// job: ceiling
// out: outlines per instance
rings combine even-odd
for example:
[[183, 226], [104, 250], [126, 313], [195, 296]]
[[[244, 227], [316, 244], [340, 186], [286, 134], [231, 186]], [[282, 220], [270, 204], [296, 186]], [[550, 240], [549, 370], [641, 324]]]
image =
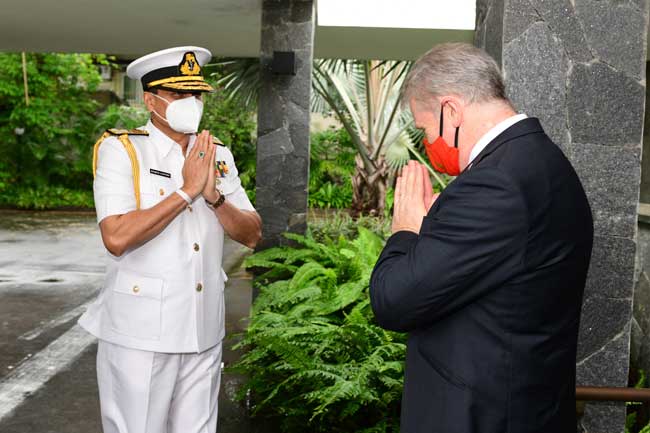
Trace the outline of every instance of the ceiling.
[[[206, 46], [215, 56], [254, 57], [259, 56], [260, 42], [261, 0], [135, 0], [127, 1], [93, 0], [0, 0], [0, 51], [55, 52], [92, 52], [114, 54], [129, 58], [172, 46], [189, 45]], [[418, 57], [435, 43], [446, 41], [472, 41], [473, 30], [362, 27], [344, 27], [316, 26], [314, 55], [319, 58], [409, 59]], [[393, 1], [391, 7], [401, 4]], [[350, 18], [342, 22], [349, 24]], [[334, 0], [320, 0], [321, 3]]]

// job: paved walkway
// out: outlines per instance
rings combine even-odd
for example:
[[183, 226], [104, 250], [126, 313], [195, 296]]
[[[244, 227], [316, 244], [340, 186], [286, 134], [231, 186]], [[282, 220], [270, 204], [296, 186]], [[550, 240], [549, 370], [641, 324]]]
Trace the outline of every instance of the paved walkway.
[[[95, 371], [96, 341], [74, 323], [95, 296], [103, 280], [105, 254], [93, 215], [3, 212], [0, 216], [0, 431], [4, 433], [101, 433]], [[226, 305], [226, 327], [228, 336], [243, 331], [251, 303], [251, 276], [240, 267], [249, 250], [231, 241], [226, 241], [224, 268], [230, 277], [225, 289]], [[219, 433], [250, 433], [259, 431], [246, 416], [246, 410], [232, 399], [241, 379], [224, 374], [220, 396]], [[230, 365], [239, 355], [230, 349], [235, 342], [227, 337], [224, 347], [224, 364]]]

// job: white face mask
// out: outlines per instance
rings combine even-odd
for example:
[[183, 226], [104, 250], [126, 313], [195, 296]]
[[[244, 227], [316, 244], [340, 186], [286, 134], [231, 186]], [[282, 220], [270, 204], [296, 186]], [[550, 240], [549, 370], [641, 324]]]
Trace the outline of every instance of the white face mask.
[[171, 102], [153, 93], [154, 96], [167, 102], [166, 117], [163, 117], [154, 110], [153, 112], [162, 119], [166, 121], [171, 129], [184, 134], [192, 134], [197, 132], [200, 121], [202, 117], [203, 109], [203, 102], [193, 96], [180, 99]]

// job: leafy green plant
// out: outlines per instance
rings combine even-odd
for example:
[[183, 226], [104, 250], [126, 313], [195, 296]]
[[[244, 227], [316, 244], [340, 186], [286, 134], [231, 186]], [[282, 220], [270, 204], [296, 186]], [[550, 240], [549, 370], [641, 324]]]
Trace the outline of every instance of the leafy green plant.
[[313, 211], [309, 216], [310, 235], [318, 242], [324, 243], [331, 239], [336, 239], [340, 237], [351, 239], [357, 236], [359, 227], [363, 227], [383, 239], [389, 238], [391, 231], [391, 219], [366, 216], [354, 218], [346, 211], [323, 211], [316, 214]]
[[342, 186], [329, 182], [324, 183], [316, 191], [310, 189], [308, 202], [310, 207], [325, 208], [335, 208], [340, 209], [349, 207], [352, 202], [352, 193], [351, 184], [347, 183]]
[[94, 209], [94, 204], [93, 195], [92, 191], [86, 190], [71, 189], [60, 186], [51, 186], [45, 185], [37, 188], [31, 187], [11, 185], [5, 188], [0, 188], [0, 206], [8, 206], [23, 209], [43, 210], [46, 209]]
[[[644, 405], [643, 403], [637, 402], [626, 402], [626, 406], [628, 407], [628, 413], [626, 417], [625, 429], [625, 433], [650, 433], [650, 422], [643, 426], [638, 426], [639, 422], [637, 408]], [[647, 388], [648, 384], [648, 380], [644, 370], [641, 369], [636, 371], [638, 378], [633, 388], [641, 389], [642, 388]]]
[[110, 128], [127, 129], [131, 129], [143, 126], [148, 120], [149, 114], [144, 106], [134, 106], [111, 104], [100, 115], [95, 126], [95, 135], [99, 136], [105, 130]]
[[0, 160], [4, 162], [4, 168], [18, 184], [37, 188], [47, 185], [60, 185], [70, 188], [91, 188], [91, 160], [97, 104], [91, 97], [101, 80], [97, 64], [108, 64], [108, 58], [103, 55], [77, 54], [36, 54], [30, 53], [26, 55], [26, 73], [28, 78], [29, 104], [25, 98], [21, 54], [1, 53], [0, 61]]
[[311, 139], [310, 166], [309, 193], [309, 206], [316, 208], [334, 208], [338, 209], [349, 208], [352, 203], [352, 179], [354, 167], [355, 150], [351, 143], [351, 138], [345, 129], [332, 129], [312, 134]]
[[261, 292], [254, 303], [250, 325], [239, 347], [249, 349], [233, 369], [249, 378], [240, 395], [252, 394], [253, 400], [253, 414], [275, 421], [287, 432], [398, 432], [399, 402], [401, 397], [405, 350], [405, 336], [380, 329], [375, 323], [368, 298], [368, 287], [371, 270], [383, 245], [382, 237], [360, 226], [355, 239], [322, 237], [319, 243], [310, 232], [307, 236], [285, 235], [299, 247], [279, 247], [257, 253], [247, 259], [246, 266], [267, 270], [255, 281]]

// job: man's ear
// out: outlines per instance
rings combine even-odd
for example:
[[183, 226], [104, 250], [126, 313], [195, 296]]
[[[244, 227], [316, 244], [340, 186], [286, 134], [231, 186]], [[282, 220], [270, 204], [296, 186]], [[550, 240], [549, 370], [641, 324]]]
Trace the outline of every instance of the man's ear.
[[151, 113], [154, 109], [155, 96], [150, 92], [145, 91], [144, 93], [143, 91], [143, 100], [145, 104], [147, 111]]
[[465, 105], [463, 100], [455, 96], [447, 96], [442, 99], [442, 104], [445, 104], [448, 114], [451, 118], [451, 123], [454, 128], [458, 127], [462, 124], [463, 120], [463, 116]]

